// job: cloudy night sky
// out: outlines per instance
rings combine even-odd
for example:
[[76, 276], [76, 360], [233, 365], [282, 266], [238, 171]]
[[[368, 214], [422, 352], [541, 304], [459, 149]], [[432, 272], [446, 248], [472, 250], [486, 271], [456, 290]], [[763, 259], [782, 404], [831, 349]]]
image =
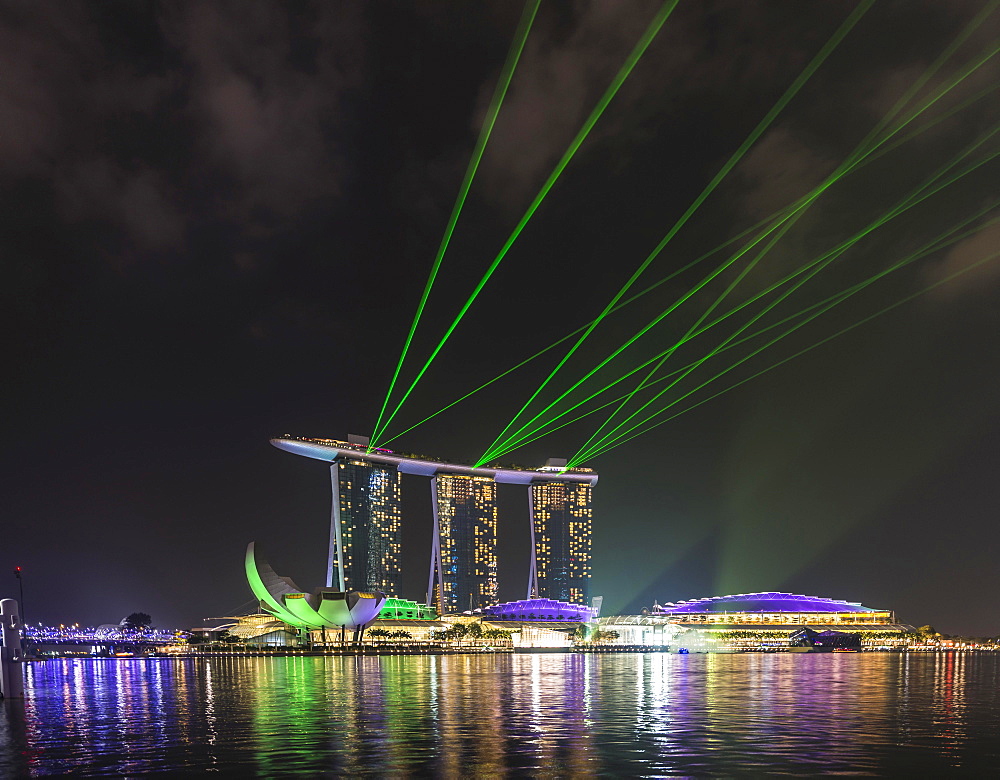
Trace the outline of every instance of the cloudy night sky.
[[[187, 627], [252, 606], [242, 567], [246, 543], [255, 541], [276, 569], [308, 588], [322, 584], [330, 504], [328, 467], [269, 446], [277, 434], [340, 438], [372, 431], [521, 16], [521, 3], [9, 2], [0, 4], [0, 168], [3, 353], [1, 596], [17, 595], [13, 566], [23, 566], [27, 620], [99, 624], [144, 610], [162, 627]], [[881, 2], [870, 7], [625, 295], [677, 274], [602, 322], [541, 391], [529, 418], [690, 291], [695, 292], [577, 391], [579, 400], [675, 344], [708, 312], [710, 322], [854, 236], [943, 170], [962, 175], [854, 244], [772, 309], [766, 295], [672, 353], [657, 377], [706, 357], [746, 323], [747, 335], [848, 289], [916, 253], [924, 254], [757, 353], [781, 328], [710, 358], [648, 408], [662, 424], [595, 457], [594, 592], [611, 612], [702, 596], [776, 589], [856, 601], [953, 634], [999, 635], [1000, 346], [998, 190], [1000, 123], [1000, 14], [981, 2]], [[388, 428], [397, 434], [596, 317], [858, 6], [854, 2], [681, 0]], [[396, 401], [428, 357], [657, 13], [661, 2], [545, 2], [539, 9], [406, 361]], [[566, 353], [571, 340], [387, 445], [460, 461], [478, 459]], [[719, 269], [754, 233], [682, 272], [694, 260], [812, 192], [877, 128], [885, 136], [940, 94], [892, 139], [907, 139], [830, 186], [757, 261], [757, 250]], [[500, 487], [501, 598], [523, 598], [527, 567], [527, 500], [522, 487]], [[423, 600], [430, 545], [429, 483], [407, 475], [404, 484], [405, 597]], [[532, 465], [578, 452], [615, 405], [505, 454], [500, 461]], [[916, 293], [913, 299], [754, 378], [750, 377]], [[640, 373], [578, 409], [579, 413], [636, 388]], [[665, 387], [638, 392], [623, 417]]]

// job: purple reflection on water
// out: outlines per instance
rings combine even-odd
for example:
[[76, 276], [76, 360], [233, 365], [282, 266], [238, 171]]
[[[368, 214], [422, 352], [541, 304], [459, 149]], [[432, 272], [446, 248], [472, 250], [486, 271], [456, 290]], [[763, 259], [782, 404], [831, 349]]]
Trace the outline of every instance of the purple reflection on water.
[[552, 654], [534, 654], [362, 657], [218, 657], [199, 659], [59, 659], [29, 664], [23, 713], [9, 702], [0, 707], [0, 776], [83, 774], [117, 776], [159, 772], [228, 772], [235, 776], [401, 775], [466, 776], [517, 774], [561, 776], [618, 775], [690, 776], [852, 773], [879, 776], [991, 775], [1000, 759], [1000, 657], [992, 654]]

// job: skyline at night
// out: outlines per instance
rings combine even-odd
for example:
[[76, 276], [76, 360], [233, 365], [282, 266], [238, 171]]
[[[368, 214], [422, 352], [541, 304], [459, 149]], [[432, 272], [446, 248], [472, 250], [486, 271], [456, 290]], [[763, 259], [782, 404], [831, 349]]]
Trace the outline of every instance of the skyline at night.
[[[285, 456], [267, 443], [282, 434], [346, 439], [350, 431], [396, 453], [431, 453], [471, 471], [435, 475], [345, 460], [339, 463], [345, 585], [425, 602], [434, 528], [429, 475], [437, 490], [443, 572], [454, 544], [480, 544], [468, 582], [445, 580], [445, 598], [497, 603], [522, 599], [534, 572], [540, 597], [583, 603], [603, 595], [603, 614], [634, 613], [653, 604], [757, 592], [818, 593], [893, 610], [901, 622], [970, 635], [1000, 635], [996, 606], [1000, 448], [1000, 305], [1000, 192], [1000, 9], [980, 3], [628, 2], [178, 5], [7, 3], [0, 12], [0, 195], [9, 219], [1, 237], [6, 423], [1, 458], [7, 486], [1, 566], [22, 566], [27, 621], [100, 625], [142, 610], [160, 626], [190, 626], [252, 606], [242, 554], [252, 540], [308, 590], [325, 582], [331, 523], [331, 465]], [[554, 458], [600, 474], [600, 483], [515, 483], [471, 473], [479, 468], [541, 469]], [[380, 519], [363, 540], [353, 516]], [[450, 534], [463, 521], [475, 538]]]

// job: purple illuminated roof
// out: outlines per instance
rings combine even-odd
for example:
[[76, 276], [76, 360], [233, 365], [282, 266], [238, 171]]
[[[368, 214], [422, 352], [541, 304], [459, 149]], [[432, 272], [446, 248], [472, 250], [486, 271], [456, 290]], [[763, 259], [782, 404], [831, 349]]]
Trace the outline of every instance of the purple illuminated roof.
[[776, 592], [762, 592], [756, 593], [711, 597], [666, 604], [659, 608], [660, 612], [668, 614], [691, 614], [729, 612], [758, 612], [762, 613], [783, 612], [871, 612], [878, 611], [857, 603], [805, 595]]
[[594, 612], [591, 608], [582, 605], [572, 604], [551, 599], [537, 598], [508, 602], [488, 607], [483, 610], [484, 616], [505, 620], [524, 621], [554, 621], [587, 622], [593, 620]]

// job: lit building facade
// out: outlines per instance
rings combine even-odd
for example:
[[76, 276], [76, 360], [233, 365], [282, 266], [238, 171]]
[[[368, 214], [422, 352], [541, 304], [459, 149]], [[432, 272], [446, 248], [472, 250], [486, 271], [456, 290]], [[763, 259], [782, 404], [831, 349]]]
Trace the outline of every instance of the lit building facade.
[[[808, 595], [779, 592], [757, 592], [695, 599], [654, 606], [646, 619], [668, 621], [681, 631], [674, 642], [678, 647], [687, 646], [690, 651], [749, 650], [799, 647], [799, 652], [814, 651], [800, 642], [803, 629], [809, 629], [822, 641], [851, 640], [857, 648], [888, 649], [908, 646], [915, 634], [913, 626], [897, 623], [893, 611], [868, 607], [859, 603]], [[819, 651], [832, 650], [837, 644], [830, 644]]]
[[345, 458], [334, 463], [332, 469], [334, 496], [330, 560], [337, 572], [328, 572], [328, 586], [334, 586], [333, 575], [337, 578], [336, 585], [343, 590], [379, 591], [392, 597], [401, 593], [401, 475], [396, 469], [379, 464], [352, 458]]
[[495, 481], [485, 477], [445, 474], [438, 474], [431, 479], [434, 520], [434, 532], [428, 594], [442, 614], [478, 609], [497, 602], [497, 490]]
[[[795, 652], [830, 652], [841, 644], [846, 649], [889, 649], [906, 647], [913, 643], [917, 630], [912, 626], [897, 622], [892, 610], [874, 609], [858, 603], [813, 596], [780, 592], [758, 592], [753, 593], [701, 598], [655, 606], [639, 615], [626, 615], [598, 618], [595, 623], [603, 631], [612, 631], [619, 636], [614, 643], [639, 646], [668, 646], [682, 652], [718, 652], [776, 650]], [[803, 629], [810, 629], [812, 642], [802, 642]]]
[[400, 598], [387, 598], [381, 609], [378, 620], [417, 620], [428, 621], [437, 619], [437, 613], [431, 606]]
[[525, 622], [556, 622], [563, 621], [579, 623], [589, 623], [595, 619], [594, 610], [584, 605], [568, 603], [546, 598], [532, 598], [493, 605], [485, 608], [483, 612], [484, 616], [501, 620]]
[[654, 604], [651, 614], [667, 617], [677, 624], [688, 625], [749, 625], [772, 624], [801, 626], [820, 625], [825, 627], [852, 625], [865, 626], [895, 624], [894, 612], [866, 607], [859, 603], [813, 596], [780, 592], [758, 592], [754, 593], [711, 597], [668, 603], [664, 605]]
[[593, 489], [590, 484], [551, 481], [532, 484], [530, 488], [531, 536], [533, 546], [528, 596], [580, 604], [589, 603], [592, 557]]
[[586, 605], [591, 574], [592, 490], [599, 476], [589, 468], [568, 468], [565, 459], [551, 459], [541, 468], [462, 465], [433, 458], [371, 446], [368, 438], [351, 435], [346, 441], [285, 435], [271, 439], [271, 445], [288, 452], [331, 464], [333, 500], [328, 551], [327, 588], [375, 590], [398, 599], [400, 591], [401, 509], [401, 474], [429, 478], [434, 518], [430, 575], [427, 590], [428, 603], [443, 614], [480, 609], [497, 603], [497, 483], [527, 487], [532, 541], [528, 598], [544, 597]]

